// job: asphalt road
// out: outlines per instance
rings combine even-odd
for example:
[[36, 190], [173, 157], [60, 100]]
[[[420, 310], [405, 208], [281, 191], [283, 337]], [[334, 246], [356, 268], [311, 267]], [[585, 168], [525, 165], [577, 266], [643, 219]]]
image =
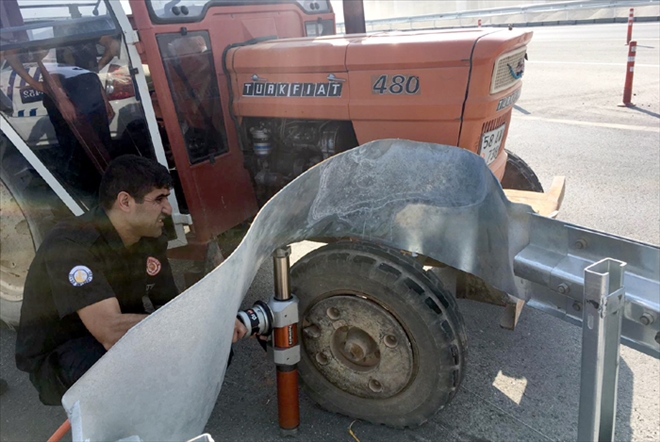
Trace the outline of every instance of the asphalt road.
[[[529, 163], [547, 188], [555, 175], [567, 176], [567, 191], [559, 219], [660, 245], [660, 23], [637, 24], [633, 30], [638, 49], [633, 98], [636, 108], [620, 108], [627, 53], [624, 24], [537, 28], [529, 49], [530, 59], [525, 76], [522, 96], [517, 105], [506, 145]], [[467, 324], [470, 347], [467, 374], [460, 393], [448, 407], [419, 429], [401, 431], [365, 423], [321, 410], [303, 393], [301, 399], [302, 424], [299, 441], [355, 441], [349, 432], [350, 425], [359, 441], [520, 441], [575, 440], [577, 436], [581, 329], [531, 309], [524, 310], [516, 331], [510, 332], [498, 328], [500, 308], [463, 300], [459, 305]], [[236, 345], [236, 357], [228, 370], [223, 389], [206, 429], [218, 441], [279, 441], [274, 369], [253, 339]], [[621, 354], [616, 440], [660, 441], [660, 361], [624, 347]], [[0, 376], [9, 382], [9, 391], [0, 398], [0, 440], [45, 440], [66, 417], [61, 407], [42, 407], [25, 374], [16, 371], [13, 360], [14, 332], [0, 328]], [[245, 300], [245, 306], [272, 293], [272, 273], [268, 263], [260, 270]]]

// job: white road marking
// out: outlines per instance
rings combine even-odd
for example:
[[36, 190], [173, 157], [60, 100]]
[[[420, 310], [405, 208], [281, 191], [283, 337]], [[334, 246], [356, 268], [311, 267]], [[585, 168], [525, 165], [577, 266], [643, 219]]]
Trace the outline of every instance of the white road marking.
[[584, 121], [572, 120], [556, 119], [523, 115], [515, 115], [514, 113], [516, 119], [527, 120], [532, 120], [571, 125], [586, 126], [607, 128], [616, 129], [631, 130], [660, 133], [660, 127], [628, 125], [612, 123], [604, 123]]
[[[561, 61], [547, 61], [531, 60], [526, 62], [532, 64], [545, 64], [580, 65], [593, 65], [616, 66], [626, 66], [626, 63], [619, 63], [597, 62], [583, 62]], [[660, 68], [660, 65], [642, 64], [637, 64], [636, 62], [635, 67], [645, 67]]]

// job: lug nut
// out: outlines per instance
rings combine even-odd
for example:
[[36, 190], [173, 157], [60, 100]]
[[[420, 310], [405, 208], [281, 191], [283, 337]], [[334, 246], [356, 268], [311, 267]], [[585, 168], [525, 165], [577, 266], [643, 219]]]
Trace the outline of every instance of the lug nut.
[[326, 365], [329, 363], [329, 359], [326, 353], [324, 352], [319, 352], [321, 353], [317, 353], [315, 357], [316, 361], [321, 365]]
[[579, 312], [580, 311], [582, 310], [582, 306], [581, 303], [577, 302], [574, 302], [572, 306], [574, 310]]
[[640, 317], [639, 321], [645, 326], [647, 326], [653, 323], [654, 322], [654, 318], [651, 314], [647, 313], [645, 313]]
[[330, 319], [335, 320], [339, 319], [340, 315], [340, 311], [335, 307], [331, 307], [327, 309], [327, 315]]
[[575, 248], [581, 250], [586, 249], [587, 247], [587, 242], [585, 239], [579, 238], [574, 244]]
[[383, 388], [382, 384], [378, 381], [374, 379], [371, 379], [369, 383], [369, 387], [373, 392], [378, 393], [382, 391], [384, 389]]
[[563, 283], [562, 283], [558, 285], [557, 289], [558, 293], [562, 294], [564, 295], [569, 293], [570, 292], [570, 288], [567, 284]]
[[388, 335], [384, 338], [384, 342], [387, 347], [391, 348], [395, 348], [398, 344], [398, 339], [393, 335]]

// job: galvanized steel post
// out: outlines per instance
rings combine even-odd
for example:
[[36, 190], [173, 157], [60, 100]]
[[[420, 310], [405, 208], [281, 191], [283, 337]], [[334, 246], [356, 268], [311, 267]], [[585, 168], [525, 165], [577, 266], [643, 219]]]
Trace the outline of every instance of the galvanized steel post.
[[578, 428], [578, 441], [612, 441], [614, 437], [619, 363], [619, 350], [625, 293], [623, 285], [625, 263], [607, 258], [584, 269], [584, 299], [580, 398]]

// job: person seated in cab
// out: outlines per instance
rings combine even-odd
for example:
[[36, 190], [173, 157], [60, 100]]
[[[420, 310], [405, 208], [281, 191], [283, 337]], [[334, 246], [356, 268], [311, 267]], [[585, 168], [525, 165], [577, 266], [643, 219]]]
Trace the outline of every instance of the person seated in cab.
[[[86, 194], [93, 195], [98, 188], [100, 173], [114, 155], [110, 126], [115, 114], [99, 76], [99, 70], [118, 54], [118, 42], [115, 36], [104, 36], [99, 39], [68, 44], [62, 44], [55, 47], [41, 46], [28, 49], [10, 49], [2, 52], [3, 56], [16, 74], [15, 83], [31, 88], [46, 110], [58, 143], [57, 149], [51, 150], [45, 162], [55, 166], [56, 173], [64, 182]], [[102, 57], [98, 59], [97, 44], [105, 48]], [[57, 63], [43, 62], [54, 53]], [[36, 66], [35, 74], [29, 73], [29, 66]]]

